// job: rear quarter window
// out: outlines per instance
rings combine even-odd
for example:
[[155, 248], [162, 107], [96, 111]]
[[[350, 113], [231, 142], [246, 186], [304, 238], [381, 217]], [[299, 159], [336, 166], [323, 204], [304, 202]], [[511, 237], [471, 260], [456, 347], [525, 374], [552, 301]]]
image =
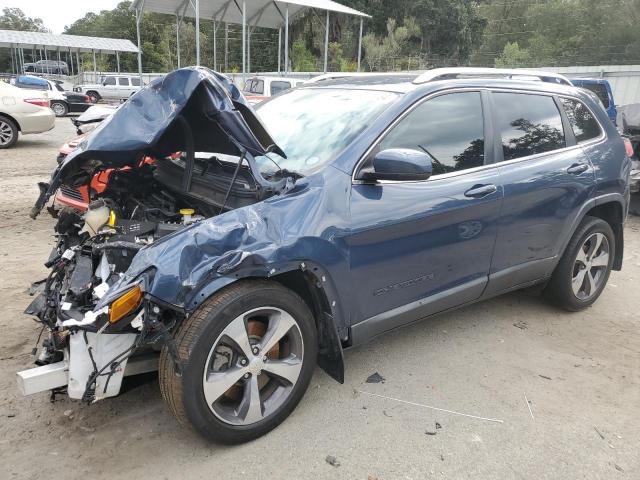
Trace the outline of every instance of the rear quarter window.
[[565, 98], [561, 98], [561, 102], [575, 136], [577, 143], [583, 143], [593, 139], [599, 137], [601, 133], [600, 126], [589, 109], [581, 102], [575, 99]]
[[501, 137], [503, 152], [503, 157], [505, 161], [529, 156], [564, 148], [566, 144], [561, 116], [554, 100], [551, 96], [533, 94], [494, 92], [493, 99], [497, 127]]
[[270, 87], [270, 92], [271, 96], [273, 96], [283, 91], [291, 88], [291, 83], [286, 81], [272, 81]]

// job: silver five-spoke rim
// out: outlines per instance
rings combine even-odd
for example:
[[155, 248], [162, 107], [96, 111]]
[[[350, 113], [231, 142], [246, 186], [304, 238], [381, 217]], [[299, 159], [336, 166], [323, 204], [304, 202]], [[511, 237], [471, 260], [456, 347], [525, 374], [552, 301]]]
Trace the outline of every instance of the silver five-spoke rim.
[[575, 261], [573, 270], [572, 287], [574, 295], [581, 300], [587, 300], [598, 292], [606, 276], [609, 263], [609, 244], [607, 239], [603, 233], [594, 233], [586, 239], [579, 250]]
[[298, 325], [292, 316], [280, 308], [267, 306], [251, 310], [239, 316], [226, 326], [214, 343], [206, 361], [203, 378], [203, 393], [207, 404], [216, 417], [227, 423], [235, 425], [247, 425], [255, 423], [269, 416], [279, 409], [290, 395], [299, 378], [303, 362], [303, 339]]
[[9, 144], [12, 140], [14, 134], [12, 129], [9, 124], [1, 120], [0, 121], [0, 144], [5, 145]]
[[65, 114], [65, 106], [59, 103], [54, 103], [51, 108], [54, 112], [56, 116], [61, 116]]

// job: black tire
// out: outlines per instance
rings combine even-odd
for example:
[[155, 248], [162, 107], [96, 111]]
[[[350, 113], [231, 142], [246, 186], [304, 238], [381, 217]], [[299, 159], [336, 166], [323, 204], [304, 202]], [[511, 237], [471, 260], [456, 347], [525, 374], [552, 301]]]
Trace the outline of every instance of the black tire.
[[[562, 257], [555, 269], [544, 293], [548, 300], [557, 306], [566, 310], [576, 312], [591, 306], [601, 294], [608, 280], [612, 267], [615, 255], [615, 235], [610, 225], [605, 221], [597, 217], [586, 216], [579, 225], [566, 248]], [[579, 298], [574, 292], [572, 286], [578, 254], [587, 240], [595, 234], [603, 234], [608, 244], [608, 263], [603, 269], [597, 287], [589, 293], [588, 298]]]
[[101, 98], [101, 97], [98, 92], [94, 91], [89, 91], [85, 94], [91, 98], [92, 103], [97, 103]]
[[13, 120], [7, 117], [0, 115], [0, 149], [5, 149], [13, 147], [18, 140], [19, 132], [18, 126], [16, 124]]
[[[193, 314], [183, 322], [175, 336], [178, 353], [182, 366], [182, 375], [178, 376], [166, 346], [160, 357], [159, 380], [162, 396], [181, 425], [193, 428], [204, 437], [217, 443], [234, 444], [248, 441], [264, 435], [285, 420], [295, 408], [306, 391], [315, 367], [318, 349], [316, 328], [313, 316], [305, 302], [296, 294], [276, 282], [261, 280], [248, 280], [237, 282], [225, 288], [201, 304]], [[275, 307], [288, 312], [297, 324], [303, 340], [304, 352], [299, 376], [285, 400], [272, 414], [251, 425], [233, 425], [222, 420], [215, 415], [205, 401], [202, 383], [210, 352], [216, 340], [230, 323], [240, 315], [253, 309], [266, 306]]]
[[62, 117], [67, 115], [69, 111], [68, 105], [64, 102], [60, 101], [52, 101], [51, 104], [51, 108], [53, 111], [56, 117]]

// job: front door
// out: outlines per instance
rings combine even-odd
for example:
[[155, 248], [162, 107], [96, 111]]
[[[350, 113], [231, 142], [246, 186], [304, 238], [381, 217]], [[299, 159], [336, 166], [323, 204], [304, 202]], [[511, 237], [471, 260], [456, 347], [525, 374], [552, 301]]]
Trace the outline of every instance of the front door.
[[505, 198], [498, 233], [490, 283], [486, 294], [493, 294], [544, 278], [551, 273], [562, 246], [572, 231], [580, 210], [592, 194], [595, 183], [594, 168], [576, 140], [567, 117], [561, 114], [561, 102], [550, 95], [506, 92], [491, 92], [498, 149], [497, 155], [505, 192]]
[[502, 192], [496, 167], [487, 156], [490, 150], [485, 144], [483, 97], [479, 91], [466, 91], [439, 95], [422, 102], [403, 117], [373, 149], [372, 153], [391, 148], [407, 148], [426, 151], [434, 158], [433, 175], [427, 181], [407, 182], [353, 183], [350, 202], [352, 232], [349, 238], [351, 277], [354, 285], [355, 305], [352, 315], [352, 335], [355, 343], [360, 343], [377, 334], [434, 313], [477, 299], [482, 293], [487, 283], [496, 234], [496, 225], [502, 200]]

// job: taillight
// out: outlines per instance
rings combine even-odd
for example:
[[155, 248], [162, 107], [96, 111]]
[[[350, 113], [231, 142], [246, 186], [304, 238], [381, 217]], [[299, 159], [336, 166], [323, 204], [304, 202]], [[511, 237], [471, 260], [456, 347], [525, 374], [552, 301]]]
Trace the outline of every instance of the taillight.
[[625, 146], [625, 150], [628, 157], [632, 157], [634, 154], [634, 152], [632, 144], [629, 138], [623, 137], [624, 144]]
[[30, 99], [24, 99], [24, 102], [34, 105], [42, 107], [50, 107], [50, 103], [48, 99], [42, 98], [32, 98]]
[[84, 95], [84, 103], [92, 103], [91, 97], [90, 97], [86, 95]]

